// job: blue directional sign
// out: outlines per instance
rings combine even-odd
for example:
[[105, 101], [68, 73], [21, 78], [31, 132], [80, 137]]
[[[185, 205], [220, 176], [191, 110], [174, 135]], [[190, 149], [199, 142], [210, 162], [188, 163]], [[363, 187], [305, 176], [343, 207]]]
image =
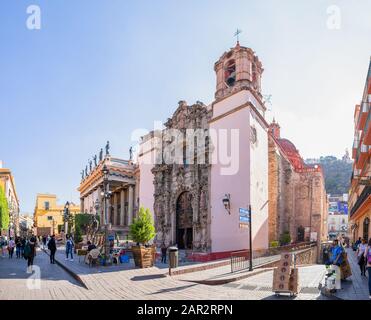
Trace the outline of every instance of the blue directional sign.
[[244, 208], [240, 208], [239, 211], [239, 220], [241, 224], [248, 224], [250, 221], [250, 215], [249, 210]]

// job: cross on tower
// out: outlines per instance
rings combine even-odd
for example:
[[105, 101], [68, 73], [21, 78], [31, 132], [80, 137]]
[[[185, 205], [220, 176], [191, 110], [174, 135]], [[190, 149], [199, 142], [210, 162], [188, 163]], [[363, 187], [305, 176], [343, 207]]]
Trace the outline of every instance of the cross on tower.
[[237, 42], [239, 42], [239, 36], [242, 32], [242, 30], [238, 29], [237, 29], [234, 35], [236, 38], [237, 36]]

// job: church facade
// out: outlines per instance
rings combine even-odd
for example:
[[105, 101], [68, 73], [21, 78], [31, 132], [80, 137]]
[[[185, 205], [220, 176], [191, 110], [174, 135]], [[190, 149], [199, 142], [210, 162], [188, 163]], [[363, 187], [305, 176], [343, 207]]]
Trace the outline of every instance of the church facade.
[[291, 240], [295, 242], [315, 241], [319, 242], [327, 239], [328, 202], [325, 187], [325, 181], [322, 166], [314, 164], [306, 164], [300, 155], [294, 144], [290, 141], [281, 137], [279, 124], [274, 121], [270, 126], [268, 134], [269, 140], [269, 241], [279, 241], [284, 233], [288, 234]]
[[265, 107], [262, 101], [261, 86], [262, 65], [253, 51], [238, 44], [221, 57], [215, 65], [217, 82], [214, 102], [208, 106], [200, 102], [189, 106], [185, 101], [180, 101], [178, 108], [162, 129], [155, 130], [142, 139], [138, 160], [140, 176], [139, 195], [140, 204], [153, 210], [157, 233], [156, 241], [159, 246], [163, 242], [167, 245], [177, 244], [179, 248], [189, 250], [194, 257], [206, 260], [215, 258], [228, 257], [232, 251], [248, 249], [249, 243], [249, 231], [240, 220], [240, 209], [252, 208], [252, 233], [254, 249], [268, 249], [268, 125], [265, 119]]

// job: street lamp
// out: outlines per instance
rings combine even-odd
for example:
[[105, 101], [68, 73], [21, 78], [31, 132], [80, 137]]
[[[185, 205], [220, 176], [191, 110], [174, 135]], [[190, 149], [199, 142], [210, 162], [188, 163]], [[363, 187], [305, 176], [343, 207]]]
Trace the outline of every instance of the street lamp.
[[223, 199], [223, 204], [226, 210], [228, 211], [229, 215], [231, 214], [230, 209], [230, 194], [226, 194], [224, 198]]
[[105, 238], [105, 258], [108, 259], [110, 251], [110, 247], [108, 235], [108, 227], [109, 229], [108, 220], [108, 215], [107, 208], [108, 210], [107, 200], [111, 197], [111, 193], [109, 190], [109, 170], [105, 164], [102, 169], [103, 178], [104, 190], [101, 194], [104, 198], [104, 210]]
[[64, 207], [64, 212], [65, 228], [65, 237], [67, 237], [68, 230], [68, 226], [69, 212], [69, 207], [70, 203], [67, 201]]

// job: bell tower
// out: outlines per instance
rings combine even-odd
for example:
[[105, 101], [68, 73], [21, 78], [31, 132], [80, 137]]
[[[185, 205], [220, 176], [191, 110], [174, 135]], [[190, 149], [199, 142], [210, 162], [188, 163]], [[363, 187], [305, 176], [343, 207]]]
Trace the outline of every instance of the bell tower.
[[220, 59], [215, 64], [214, 70], [216, 71], [217, 83], [215, 97], [216, 101], [224, 98], [243, 89], [248, 88], [262, 98], [261, 91], [261, 77], [264, 70], [263, 70], [261, 62], [252, 49], [241, 46], [238, 40], [236, 46], [229, 51], [224, 53]]

